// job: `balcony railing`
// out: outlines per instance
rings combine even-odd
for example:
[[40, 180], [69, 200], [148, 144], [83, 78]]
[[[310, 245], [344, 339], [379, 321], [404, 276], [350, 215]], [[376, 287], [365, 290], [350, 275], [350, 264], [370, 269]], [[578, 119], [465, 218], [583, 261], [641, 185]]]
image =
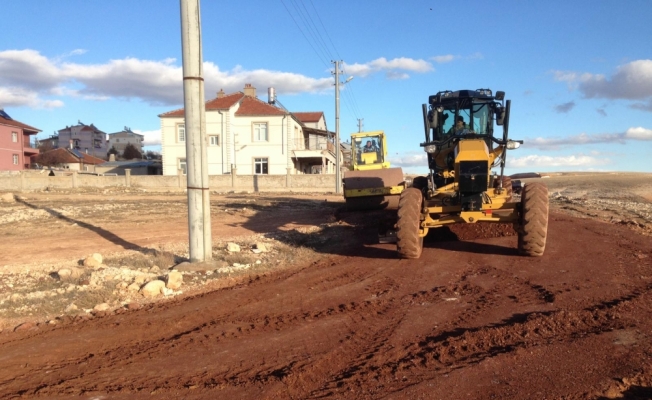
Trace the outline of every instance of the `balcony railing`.
[[300, 138], [294, 140], [294, 150], [327, 150], [333, 153], [334, 149], [334, 145], [329, 141], [323, 138], [316, 139], [310, 138]]

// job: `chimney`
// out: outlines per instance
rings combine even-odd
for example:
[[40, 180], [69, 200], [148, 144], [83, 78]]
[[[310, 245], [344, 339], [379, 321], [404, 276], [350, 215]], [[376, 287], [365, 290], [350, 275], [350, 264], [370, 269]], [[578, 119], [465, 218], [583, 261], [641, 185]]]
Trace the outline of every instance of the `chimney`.
[[244, 92], [245, 96], [256, 98], [256, 88], [251, 85], [252, 84], [247, 83], [246, 85], [245, 83]]
[[73, 149], [73, 141], [71, 138], [69, 141], [69, 145], [70, 149]]
[[113, 153], [112, 152], [109, 156], [109, 162], [115, 162], [115, 154]]
[[220, 89], [219, 93], [218, 91], [217, 93], [217, 97], [218, 99], [221, 98], [225, 97], [225, 92], [222, 90], [224, 89]]

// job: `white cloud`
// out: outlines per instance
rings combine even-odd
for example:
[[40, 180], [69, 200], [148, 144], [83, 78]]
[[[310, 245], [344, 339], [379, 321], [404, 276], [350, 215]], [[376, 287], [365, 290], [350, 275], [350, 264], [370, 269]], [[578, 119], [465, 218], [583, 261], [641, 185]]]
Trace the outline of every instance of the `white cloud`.
[[607, 143], [615, 143], [624, 144], [628, 141], [645, 141], [652, 140], [652, 130], [641, 127], [632, 127], [621, 133], [611, 133], [591, 134], [583, 133], [576, 135], [560, 138], [546, 138], [538, 137], [534, 139], [525, 141], [524, 146], [537, 148], [541, 150], [557, 150], [561, 148], [577, 145], [583, 145]]
[[383, 57], [382, 57], [366, 63], [360, 64], [361, 63], [349, 64], [344, 63], [342, 67], [346, 74], [364, 77], [377, 72], [384, 71], [407, 71], [411, 72], [422, 73], [434, 71], [432, 64], [427, 61], [420, 59], [415, 59], [402, 57], [389, 60]]
[[390, 71], [386, 73], [386, 77], [391, 80], [396, 80], [409, 79], [409, 74], [401, 72], [394, 71]]
[[28, 90], [23, 88], [7, 87], [0, 87], [0, 104], [4, 107], [16, 107], [25, 106], [38, 109], [46, 109], [63, 107], [64, 103], [60, 100], [47, 100], [40, 97], [36, 91]]
[[[87, 64], [64, 61], [69, 56], [85, 54], [86, 50], [76, 49], [59, 58], [48, 58], [33, 49], [0, 51], [0, 98], [5, 106], [52, 107], [62, 107], [64, 97], [77, 97], [89, 100], [102, 101], [114, 98], [135, 99], [154, 105], [180, 105], [183, 100], [182, 68], [178, 60], [171, 58], [160, 60], [143, 60], [131, 57], [113, 60], [98, 64]], [[279, 94], [317, 93], [332, 90], [333, 77], [314, 78], [295, 73], [262, 69], [250, 70], [237, 66], [231, 70], [222, 70], [214, 63], [207, 60], [204, 64], [205, 91], [209, 99], [222, 88], [228, 93], [242, 90], [246, 82], [262, 90], [273, 85]], [[388, 79], [408, 79], [410, 73], [424, 73], [434, 71], [432, 64], [425, 60], [402, 57], [389, 59], [382, 57], [363, 64], [343, 65], [346, 73], [363, 77], [375, 73], [384, 73]], [[452, 56], [437, 56], [438, 63], [446, 61]]]
[[450, 54], [448, 55], [443, 55], [431, 57], [430, 59], [439, 64], [447, 63], [451, 62], [457, 58], [459, 58], [459, 56], [450, 55]]
[[134, 129], [133, 132], [144, 135], [144, 139], [143, 146], [161, 146], [161, 133], [160, 129], [148, 131], [145, 131]]
[[525, 168], [544, 167], [579, 167], [609, 164], [610, 160], [604, 158], [600, 158], [584, 155], [556, 156], [529, 155], [527, 156], [512, 158], [507, 160], [507, 166], [510, 168], [517, 168], [521, 169]]
[[625, 133], [624, 137], [628, 139], [646, 141], [652, 140], [652, 130], [641, 127], [636, 127], [634, 128], [629, 128]]
[[412, 152], [402, 155], [393, 157], [389, 157], [391, 165], [397, 167], [402, 167], [406, 168], [411, 167], [419, 167], [428, 168], [426, 153], [424, 152], [415, 153], [417, 152]]
[[599, 98], [633, 100], [644, 101], [631, 104], [631, 108], [647, 111], [652, 111], [652, 60], [646, 59], [633, 61], [618, 67], [610, 77], [602, 74], [580, 73], [569, 71], [552, 71], [555, 80], [567, 82], [570, 88], [579, 90], [585, 98]]
[[56, 66], [53, 62], [36, 51], [32, 50], [8, 50], [4, 51], [0, 51], [0, 87], [14, 86], [32, 90], [46, 90], [54, 86], [63, 81], [65, 77], [60, 68]]

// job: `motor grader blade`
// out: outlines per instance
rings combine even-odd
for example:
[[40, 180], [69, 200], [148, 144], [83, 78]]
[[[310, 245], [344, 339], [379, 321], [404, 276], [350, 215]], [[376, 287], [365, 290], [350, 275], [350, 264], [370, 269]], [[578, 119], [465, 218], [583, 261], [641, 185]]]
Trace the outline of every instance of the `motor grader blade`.
[[399, 197], [403, 189], [403, 173], [401, 168], [387, 168], [385, 169], [346, 171], [343, 179], [344, 187], [344, 195], [348, 210], [357, 210], [397, 209]]

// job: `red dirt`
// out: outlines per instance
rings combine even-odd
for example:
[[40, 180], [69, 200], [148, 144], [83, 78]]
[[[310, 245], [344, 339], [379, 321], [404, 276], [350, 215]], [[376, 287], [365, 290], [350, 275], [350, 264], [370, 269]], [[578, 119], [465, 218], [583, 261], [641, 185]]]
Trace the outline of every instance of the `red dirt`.
[[[502, 399], [553, 399], [652, 398], [652, 237], [639, 235], [624, 227], [552, 212], [550, 219], [548, 242], [544, 257], [532, 258], [517, 256], [516, 239], [506, 226], [492, 225], [483, 240], [463, 241], [471, 227], [435, 230], [426, 240], [423, 255], [417, 260], [397, 260], [394, 245], [373, 245], [376, 233], [372, 226], [342, 226], [338, 242], [324, 248], [321, 261], [259, 276], [233, 287], [104, 316], [71, 318], [56, 326], [34, 325], [0, 337], [0, 397], [61, 399], [76, 396], [85, 399], [195, 399], [230, 398], [456, 399], [461, 398]], [[283, 225], [291, 219], [291, 210], [272, 216], [262, 213], [243, 222], [242, 228], [260, 232]], [[146, 245], [136, 234], [127, 241]]]

